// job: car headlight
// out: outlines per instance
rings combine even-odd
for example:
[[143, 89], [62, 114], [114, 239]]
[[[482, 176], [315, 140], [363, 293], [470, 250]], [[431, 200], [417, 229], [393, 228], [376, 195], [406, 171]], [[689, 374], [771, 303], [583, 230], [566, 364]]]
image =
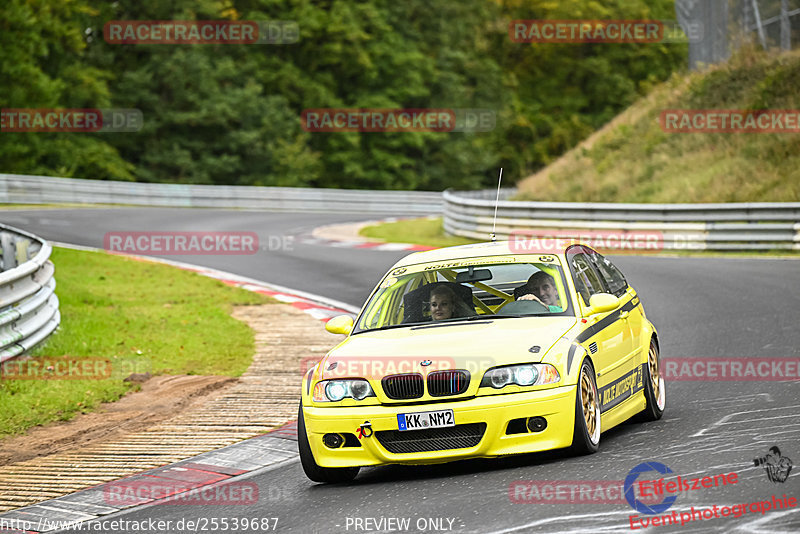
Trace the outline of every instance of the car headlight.
[[313, 399], [316, 402], [337, 402], [347, 398], [352, 398], [356, 400], [362, 400], [368, 397], [375, 395], [368, 381], [361, 379], [350, 379], [346, 380], [335, 380], [321, 381], [315, 384]]
[[560, 380], [560, 376], [555, 367], [549, 364], [542, 364], [529, 364], [499, 367], [488, 370], [483, 377], [480, 387], [491, 387], [497, 389], [501, 389], [508, 385], [530, 386], [556, 383]]

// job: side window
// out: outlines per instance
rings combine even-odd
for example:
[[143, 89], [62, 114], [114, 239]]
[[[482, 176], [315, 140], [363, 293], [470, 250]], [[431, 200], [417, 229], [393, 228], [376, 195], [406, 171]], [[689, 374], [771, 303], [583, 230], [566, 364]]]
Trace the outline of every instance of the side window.
[[626, 290], [628, 285], [623, 274], [606, 258], [598, 253], [589, 255], [592, 261], [606, 284], [608, 288], [609, 292], [617, 296], [621, 296]]
[[581, 295], [586, 305], [588, 305], [591, 295], [604, 292], [604, 287], [591, 266], [590, 261], [584, 253], [572, 255], [571, 261], [571, 265], [577, 290]]

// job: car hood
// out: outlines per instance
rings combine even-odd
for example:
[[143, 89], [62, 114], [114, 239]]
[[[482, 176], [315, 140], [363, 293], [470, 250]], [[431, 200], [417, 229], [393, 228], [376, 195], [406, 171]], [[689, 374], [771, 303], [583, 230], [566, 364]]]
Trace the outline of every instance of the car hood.
[[539, 362], [551, 346], [572, 327], [577, 323], [574, 317], [551, 317], [511, 318], [440, 325], [424, 325], [413, 327], [363, 332], [351, 336], [327, 355], [320, 368], [322, 379], [352, 377], [379, 379], [384, 376], [399, 373], [430, 371], [441, 369], [466, 369], [475, 372], [499, 365], [528, 362]]

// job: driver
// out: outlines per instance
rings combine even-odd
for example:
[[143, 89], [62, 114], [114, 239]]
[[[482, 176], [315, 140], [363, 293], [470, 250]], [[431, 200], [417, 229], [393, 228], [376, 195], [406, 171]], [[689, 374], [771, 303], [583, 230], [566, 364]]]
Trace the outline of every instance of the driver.
[[554, 279], [552, 276], [543, 271], [537, 271], [528, 280], [526, 284], [519, 289], [519, 292], [524, 293], [516, 300], [533, 300], [538, 302], [548, 308], [550, 312], [556, 313], [563, 312], [563, 308], [561, 307]]

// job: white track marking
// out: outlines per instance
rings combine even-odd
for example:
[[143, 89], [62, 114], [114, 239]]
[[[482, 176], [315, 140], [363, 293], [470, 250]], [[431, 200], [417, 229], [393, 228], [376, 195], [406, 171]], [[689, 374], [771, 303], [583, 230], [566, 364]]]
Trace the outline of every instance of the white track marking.
[[[793, 405], [777, 408], [768, 408], [753, 410], [737, 412], [732, 413], [725, 416], [710, 426], [701, 430], [690, 436], [691, 437], [705, 437], [707, 432], [716, 429], [722, 425], [738, 423], [740, 421], [734, 421], [733, 423], [729, 423], [730, 419], [740, 415], [765, 412], [772, 412], [789, 409], [800, 408], [800, 405]], [[782, 417], [768, 417], [770, 418], [749, 419], [741, 422], [752, 421], [757, 421], [769, 419], [779, 419]], [[796, 416], [796, 410], [793, 415]]]

